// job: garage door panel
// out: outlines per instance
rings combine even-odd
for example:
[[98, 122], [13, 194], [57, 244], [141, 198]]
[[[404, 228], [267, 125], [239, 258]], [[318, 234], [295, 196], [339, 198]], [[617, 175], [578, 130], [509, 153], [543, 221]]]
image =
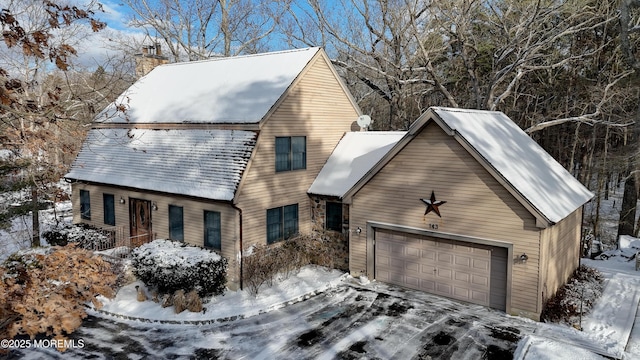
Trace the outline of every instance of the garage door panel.
[[405, 246], [402, 244], [400, 244], [392, 243], [389, 249], [389, 254], [392, 255], [404, 255], [405, 251]]
[[377, 244], [376, 245], [376, 253], [379, 254], [388, 254], [390, 251], [391, 244], [387, 242], [381, 242]]
[[477, 275], [473, 275], [469, 278], [471, 279], [470, 284], [481, 286], [485, 287], [490, 285], [490, 281], [489, 277], [485, 276]]
[[420, 264], [416, 263], [408, 262], [404, 264], [405, 268], [406, 271], [407, 269], [407, 272], [415, 274], [420, 277], [419, 273], [421, 272], [420, 269], [421, 268]]
[[471, 264], [472, 262], [472, 268], [477, 270], [489, 272], [490, 268], [490, 260], [481, 259], [473, 258]]
[[491, 298], [491, 248], [456, 241], [432, 238], [406, 233], [407, 234], [390, 231], [375, 231], [375, 275], [376, 279], [444, 296], [488, 306]]
[[437, 256], [437, 260], [440, 265], [442, 263], [447, 264], [453, 264], [453, 254], [441, 252], [438, 252]]
[[421, 259], [428, 262], [435, 263], [436, 257], [436, 252], [431, 249], [423, 249], [421, 252], [421, 254], [420, 259]]
[[428, 280], [423, 278], [420, 283], [420, 287], [418, 289], [426, 292], [433, 293], [435, 292], [436, 288], [436, 282], [432, 280]]
[[388, 256], [385, 256], [381, 254], [376, 257], [376, 261], [377, 265], [381, 268], [385, 268], [390, 266], [391, 260]]
[[455, 297], [462, 298], [471, 298], [471, 290], [468, 290], [470, 289], [463, 287], [455, 286], [451, 289], [453, 290], [453, 294]]
[[420, 277], [406, 276], [404, 280], [408, 287], [416, 288], [419, 287], [420, 283]]
[[453, 287], [451, 284], [447, 283], [440, 282], [436, 282], [436, 294], [437, 294], [449, 297], [454, 297]]
[[463, 282], [468, 283], [469, 283], [471, 278], [470, 274], [465, 272], [459, 271], [458, 271], [455, 273], [454, 280]]
[[488, 303], [489, 299], [486, 292], [481, 292], [471, 291], [471, 296], [470, 296], [472, 300], [471, 302], [482, 304]]
[[453, 278], [453, 273], [454, 273], [451, 269], [443, 268], [438, 268], [436, 272], [437, 276], [436, 275], [437, 279], [442, 280], [452, 280]]
[[464, 268], [469, 268], [472, 262], [472, 258], [467, 256], [463, 256], [457, 255], [459, 256], [455, 256], [454, 264], [458, 266], [460, 266]]
[[422, 252], [420, 248], [416, 246], [407, 246], [405, 249], [405, 256], [409, 258], [418, 259], [420, 258]]

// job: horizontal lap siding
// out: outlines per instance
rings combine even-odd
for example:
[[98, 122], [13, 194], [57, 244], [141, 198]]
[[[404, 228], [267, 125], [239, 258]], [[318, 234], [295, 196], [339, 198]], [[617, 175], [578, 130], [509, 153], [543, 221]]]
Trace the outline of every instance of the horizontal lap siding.
[[[107, 186], [91, 185], [77, 183], [72, 186], [72, 196], [74, 223], [86, 223], [102, 228], [109, 228], [113, 226], [104, 224], [103, 199], [103, 193], [114, 194], [115, 206], [116, 228], [124, 228], [125, 235], [129, 236], [129, 208], [130, 198], [145, 200], [157, 203], [158, 211], [151, 211], [152, 232], [155, 239], [169, 238], [168, 206], [174, 205], [183, 207], [184, 234], [184, 242], [202, 247], [204, 243], [204, 211], [217, 211], [221, 213], [222, 248], [221, 255], [230, 261], [235, 259], [239, 247], [237, 243], [238, 235], [238, 228], [236, 211], [229, 204], [213, 201], [197, 201], [183, 197], [136, 191], [131, 191]], [[89, 190], [91, 201], [91, 220], [81, 220], [80, 215], [79, 189]], [[229, 272], [230, 282], [235, 275], [235, 268]], [[118, 203], [121, 197], [125, 199], [125, 204]]]
[[[516, 264], [512, 266], [512, 309], [535, 313], [540, 311], [537, 301], [539, 292], [536, 285], [538, 281], [539, 233], [535, 225], [535, 218], [461, 146], [453, 138], [448, 136], [436, 125], [432, 123], [421, 132], [353, 197], [350, 213], [351, 229], [363, 228], [361, 235], [353, 234], [351, 238], [350, 264], [352, 273], [367, 272], [366, 221], [389, 223], [430, 230], [430, 224], [437, 225], [440, 232], [497, 240], [512, 243], [514, 257], [526, 251], [529, 258], [526, 264]], [[430, 197], [432, 189], [438, 201], [447, 201], [440, 208], [442, 219], [433, 212], [424, 217], [426, 206], [420, 199]], [[514, 263], [510, 260], [509, 267]]]
[[[236, 205], [243, 210], [243, 245], [266, 244], [266, 209], [298, 203], [299, 207], [299, 229], [302, 233], [311, 231], [311, 204], [306, 192], [344, 133], [350, 130], [351, 124], [357, 119], [358, 113], [329, 68], [323, 57], [319, 57], [308, 71], [302, 74], [302, 78], [290, 91], [288, 95], [265, 123], [260, 132], [254, 154], [237, 197]], [[276, 136], [307, 136], [307, 169], [275, 173], [275, 140]]]
[[543, 285], [544, 301], [554, 295], [559, 287], [563, 285], [577, 267], [579, 263], [582, 213], [582, 208], [580, 208], [552, 227], [544, 229], [542, 238], [545, 243], [546, 255], [547, 260], [543, 267]]

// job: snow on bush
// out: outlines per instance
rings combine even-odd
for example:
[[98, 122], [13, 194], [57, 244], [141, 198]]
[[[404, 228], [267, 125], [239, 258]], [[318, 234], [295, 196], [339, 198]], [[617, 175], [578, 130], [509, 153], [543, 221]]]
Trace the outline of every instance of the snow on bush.
[[101, 229], [96, 228], [90, 225], [81, 223], [72, 225], [66, 224], [61, 224], [60, 227], [52, 229], [43, 233], [42, 236], [50, 245], [56, 245], [63, 246], [69, 243], [76, 243], [82, 248], [92, 250], [99, 250], [113, 247], [114, 243], [113, 237], [107, 232]]
[[224, 294], [226, 282], [227, 260], [214, 252], [206, 249], [168, 240], [157, 240], [145, 244], [133, 250], [131, 259], [134, 275], [149, 287], [154, 288], [161, 294], [172, 294], [178, 290], [190, 291], [195, 289], [201, 297]]
[[580, 316], [589, 313], [596, 301], [602, 294], [604, 278], [598, 270], [584, 265], [581, 265], [573, 274], [566, 284], [557, 291], [555, 296], [546, 301], [541, 317], [542, 321], [549, 322], [564, 323], [568, 325], [574, 325], [579, 324]]

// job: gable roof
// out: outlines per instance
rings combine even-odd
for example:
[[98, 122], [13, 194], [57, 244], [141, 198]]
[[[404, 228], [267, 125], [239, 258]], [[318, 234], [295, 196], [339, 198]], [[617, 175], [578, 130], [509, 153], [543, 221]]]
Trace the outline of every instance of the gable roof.
[[334, 150], [310, 187], [308, 193], [312, 194], [342, 197], [351, 188], [405, 135], [405, 131], [364, 131], [362, 132], [349, 132], [344, 135]]
[[[228, 124], [241, 123], [257, 123], [265, 117], [273, 106], [283, 96], [307, 64], [322, 50], [318, 47], [243, 56], [161, 65], [139, 80], [96, 116], [95, 121], [102, 123], [224, 123]], [[125, 106], [126, 112], [118, 111], [118, 106]]]
[[191, 130], [109, 129], [91, 129], [70, 171], [65, 177], [71, 180], [84, 181], [135, 188], [143, 187], [147, 190], [226, 201], [232, 200], [245, 168], [255, 145], [257, 133], [252, 131], [195, 129]]
[[345, 198], [352, 196], [423, 129], [428, 124], [435, 121], [447, 134], [455, 139], [526, 208], [536, 217], [538, 226], [545, 227], [562, 220], [592, 198], [593, 194], [575, 178], [560, 164], [502, 112], [432, 107], [413, 123], [407, 133], [375, 166], [370, 172], [345, 194]]

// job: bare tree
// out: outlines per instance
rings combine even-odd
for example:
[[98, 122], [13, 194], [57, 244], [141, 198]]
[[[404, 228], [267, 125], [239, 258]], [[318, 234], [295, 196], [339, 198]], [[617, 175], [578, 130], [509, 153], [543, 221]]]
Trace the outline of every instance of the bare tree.
[[[637, 236], [640, 229], [640, 221], [635, 225], [636, 218], [638, 197], [638, 159], [640, 155], [640, 104], [637, 105], [634, 119], [634, 123], [631, 129], [631, 133], [630, 140], [625, 148], [626, 162], [627, 162], [625, 183], [621, 210], [618, 229], [618, 237], [621, 235], [632, 235]], [[634, 0], [623, 0], [620, 4], [621, 49], [627, 64], [627, 68], [636, 72], [640, 71], [640, 61], [638, 61], [638, 46], [640, 43], [640, 1]], [[640, 95], [636, 93], [636, 98]]]
[[27, 0], [9, 3], [0, 15], [0, 23], [3, 28], [4, 47], [1, 56], [3, 66], [0, 70], [0, 143], [3, 149], [10, 149], [16, 155], [13, 167], [22, 169], [24, 176], [24, 185], [30, 187], [33, 215], [33, 246], [39, 245], [39, 223], [38, 214], [39, 204], [49, 183], [59, 179], [73, 157], [85, 130], [82, 126], [91, 121], [94, 112], [115, 97], [116, 87], [124, 88], [123, 78], [119, 76], [110, 79], [104, 71], [84, 72], [72, 61], [80, 40], [89, 32], [101, 30], [105, 25], [94, 18], [94, 11], [100, 11], [99, 3], [89, 3], [86, 8], [63, 5], [45, 0]]
[[424, 108], [419, 95], [434, 87], [434, 80], [426, 75], [425, 70], [428, 65], [416, 51], [419, 42], [411, 34], [412, 22], [408, 13], [412, 13], [414, 17], [422, 17], [430, 7], [429, 3], [417, 0], [411, 2], [378, 0], [370, 1], [348, 0], [334, 1], [310, 0], [296, 3], [283, 23], [283, 31], [292, 47], [300, 44], [325, 47], [332, 58], [333, 63], [341, 70], [366, 112], [372, 111], [378, 121], [375, 127], [385, 129], [394, 128], [399, 129], [406, 128]]
[[287, 10], [288, 2], [275, 0], [262, 1], [240, 0], [217, 0], [213, 1], [199, 0], [161, 0], [157, 1], [145, 0], [124, 0], [135, 14], [129, 23], [133, 26], [144, 28], [154, 37], [161, 37], [167, 45], [174, 61], [179, 61], [185, 58], [191, 61], [217, 56], [228, 56], [259, 52], [269, 47], [267, 39], [273, 34], [282, 15]]

